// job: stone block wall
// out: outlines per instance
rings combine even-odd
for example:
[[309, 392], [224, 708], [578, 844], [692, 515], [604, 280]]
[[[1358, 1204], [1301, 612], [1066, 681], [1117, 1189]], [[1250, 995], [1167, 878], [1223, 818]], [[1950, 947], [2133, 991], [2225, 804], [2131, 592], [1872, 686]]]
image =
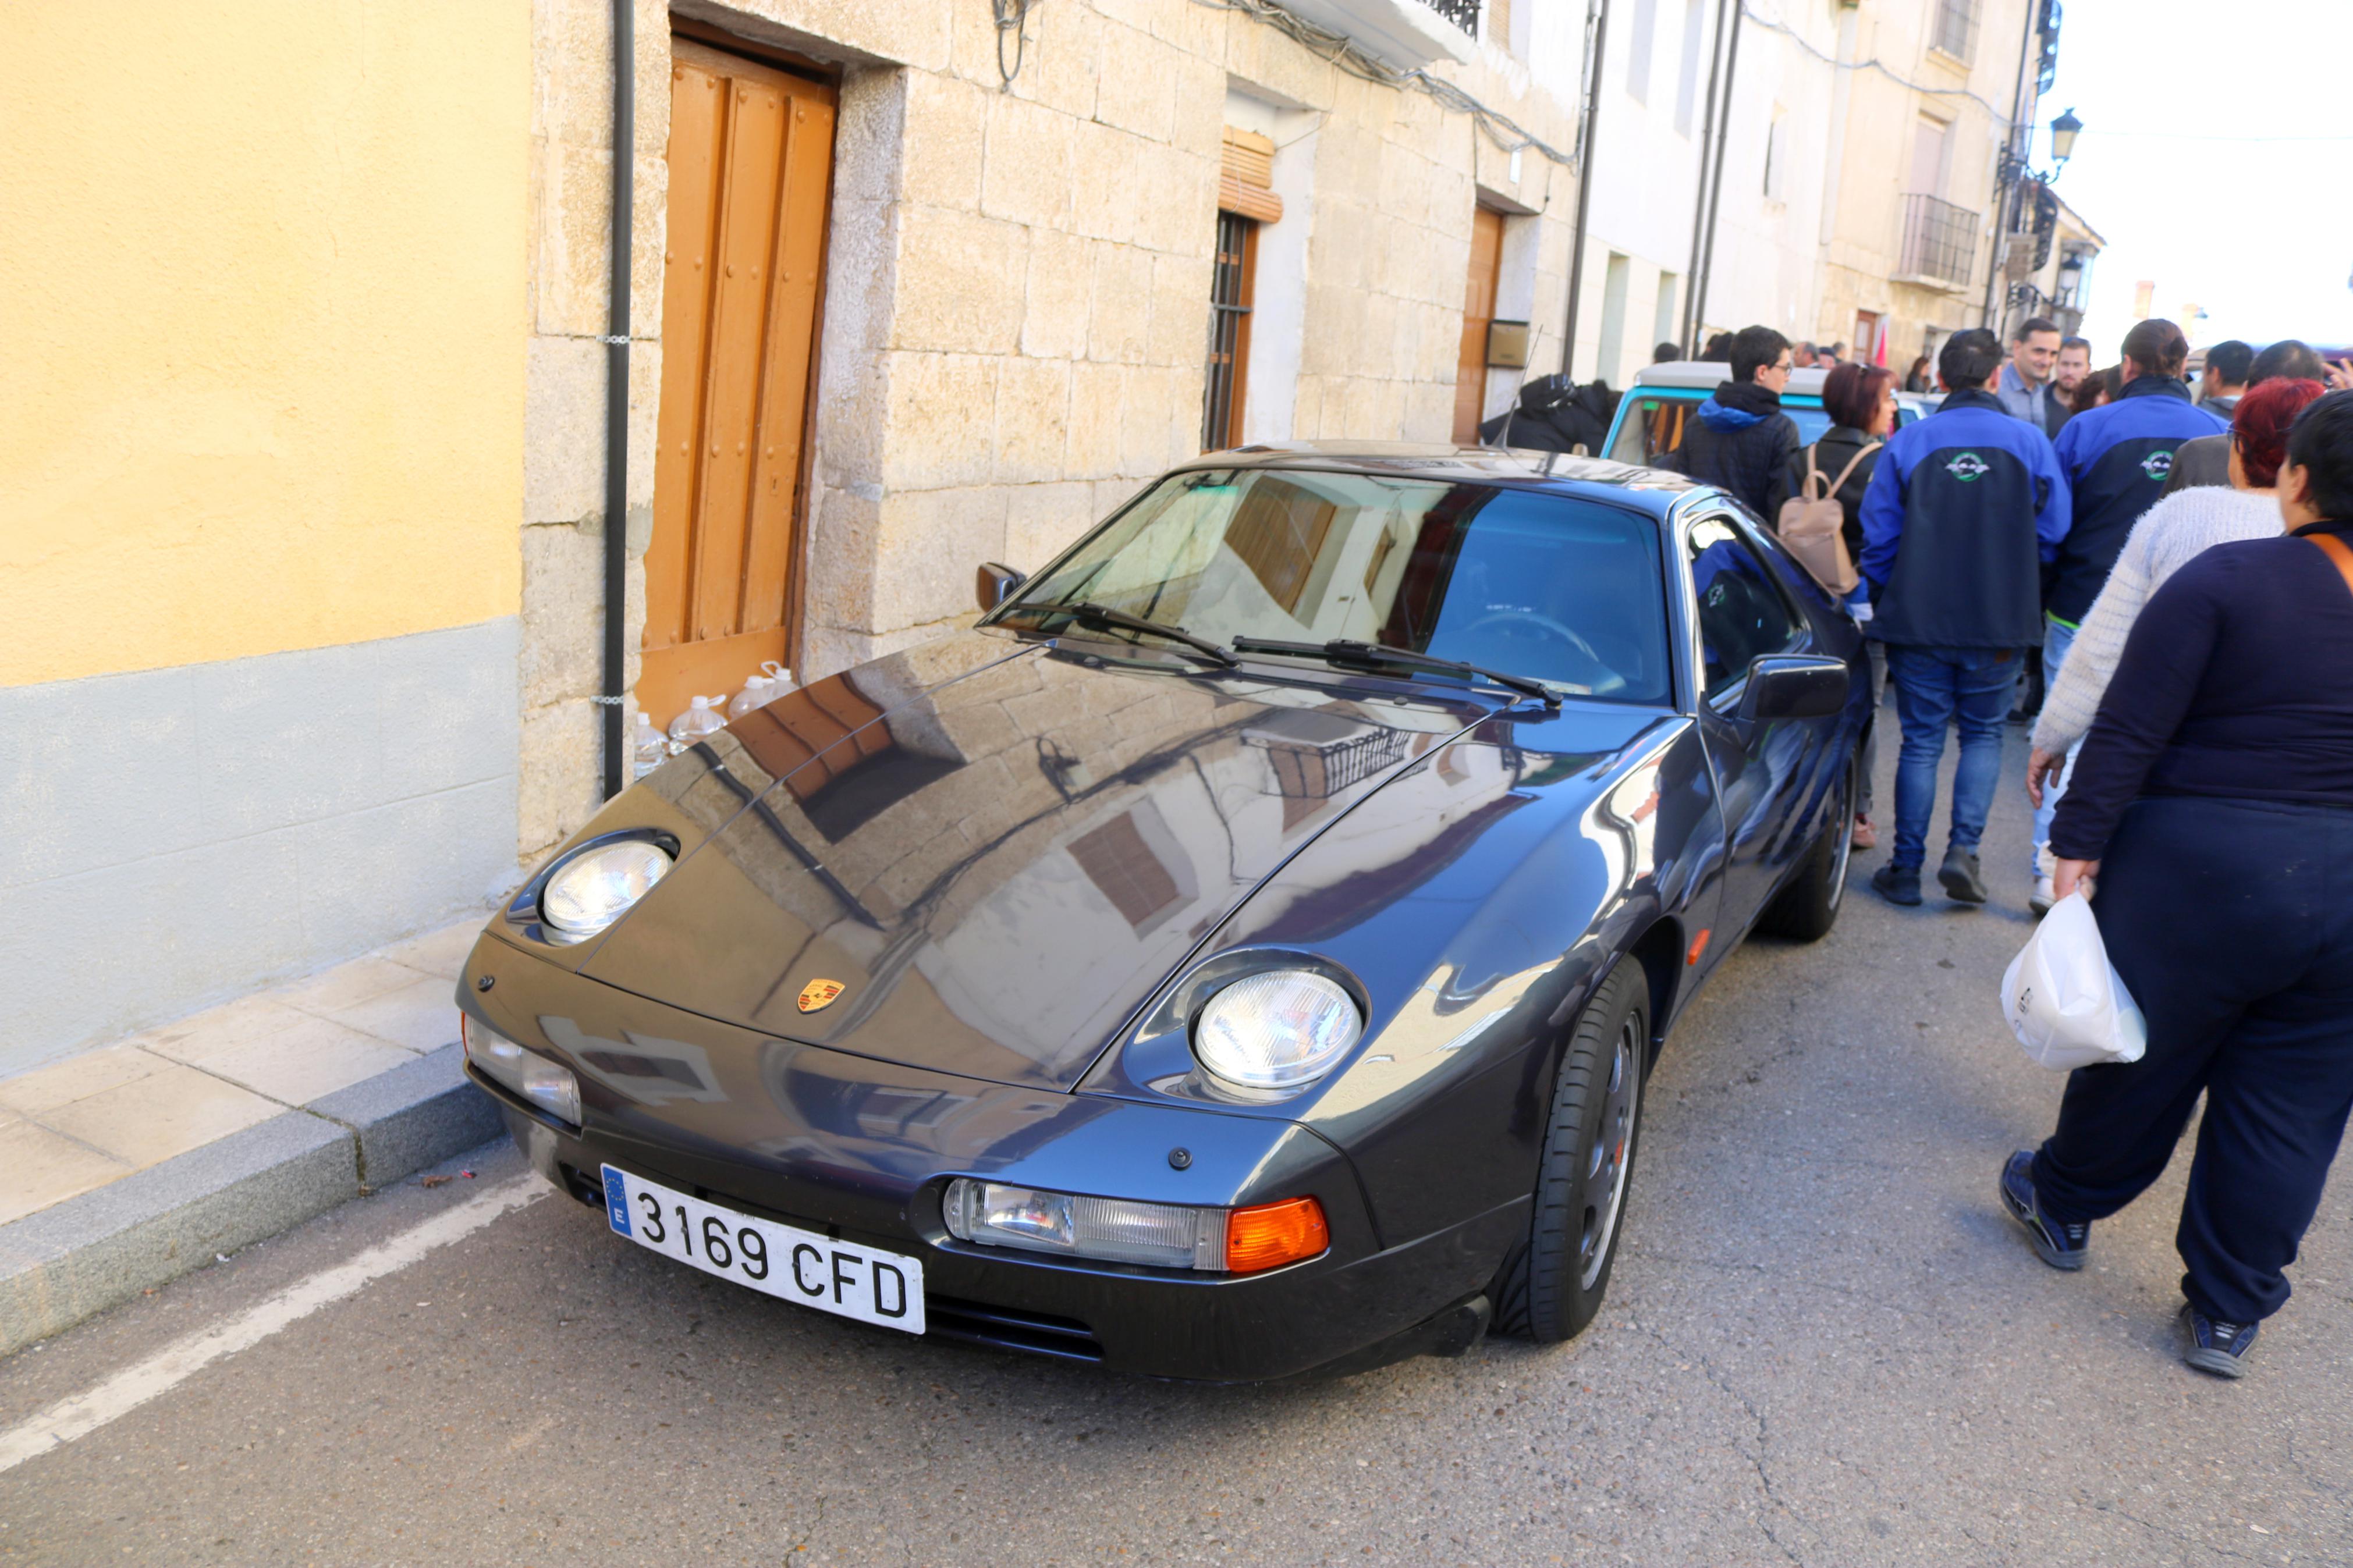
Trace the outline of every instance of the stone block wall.
[[[601, 802], [602, 745], [597, 694], [602, 681], [605, 458], [612, 148], [611, 28], [609, 0], [534, 0], [530, 161], [533, 221], [527, 232], [527, 352], [522, 556], [518, 857], [526, 866], [584, 823]], [[669, 12], [658, 0], [638, 0], [630, 377], [628, 647], [631, 679], [644, 620], [642, 558], [649, 538], [659, 365], [659, 331], [668, 127]]]
[[[1018, 74], [1005, 82], [989, 0], [681, 0], [675, 15], [833, 66], [841, 79], [809, 489], [802, 529], [803, 613], [796, 668], [806, 680], [927, 640], [970, 619], [973, 566], [994, 558], [1032, 570], [1199, 445], [1222, 125], [1229, 89], [1317, 116], [1312, 202], [1282, 220], [1309, 229], [1293, 437], [1445, 441], [1450, 435], [1472, 210], [1483, 200], [1536, 224], [1533, 375], [1556, 364], [1575, 174], [1532, 151], [1514, 161], [1471, 121], [1422, 93], [1361, 80], [1250, 15], [1187, 0], [1055, 0], [1030, 12]], [[539, 221], [533, 235], [532, 441], [526, 467], [522, 847], [526, 860], [577, 826], [596, 805], [601, 510], [607, 26], [604, 0], [535, 0], [540, 62], [533, 125]], [[666, 14], [639, 0], [631, 556], [642, 555], [651, 496], [670, 44]], [[1430, 67], [1557, 148], [1575, 142], [1575, 107], [1492, 46], [1472, 64]], [[628, 643], [641, 635], [641, 573], [633, 569]]]

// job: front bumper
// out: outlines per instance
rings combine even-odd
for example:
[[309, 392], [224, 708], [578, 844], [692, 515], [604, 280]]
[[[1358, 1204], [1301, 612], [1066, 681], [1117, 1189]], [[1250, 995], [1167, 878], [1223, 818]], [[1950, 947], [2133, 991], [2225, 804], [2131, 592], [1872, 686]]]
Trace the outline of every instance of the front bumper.
[[[459, 985], [462, 1004], [493, 1028], [564, 1061], [581, 1076], [585, 1123], [577, 1131], [552, 1122], [480, 1078], [535, 1170], [602, 1212], [600, 1167], [607, 1163], [732, 1207], [921, 1258], [931, 1332], [1153, 1375], [1217, 1382], [1265, 1380], [1468, 1346], [1484, 1320], [1479, 1295], [1527, 1222], [1524, 1199], [1411, 1240], [1378, 1235], [1351, 1162], [1324, 1138], [1295, 1123], [965, 1079], [758, 1036], [584, 979], [485, 938]], [[938, 1207], [947, 1182], [959, 1174], [1165, 1203], [1231, 1206], [1311, 1194], [1324, 1205], [1333, 1245], [1323, 1256], [1261, 1274], [1233, 1277], [1058, 1259], [960, 1242], [946, 1232]]]

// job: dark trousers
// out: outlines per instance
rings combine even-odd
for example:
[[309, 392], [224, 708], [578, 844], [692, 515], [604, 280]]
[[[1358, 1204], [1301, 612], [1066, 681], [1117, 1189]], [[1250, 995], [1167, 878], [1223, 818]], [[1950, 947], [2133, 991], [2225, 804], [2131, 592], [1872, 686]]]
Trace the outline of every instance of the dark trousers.
[[2099, 1220], [2121, 1209], [2161, 1174], [2201, 1091], [2208, 1097], [2177, 1237], [2188, 1300], [2215, 1320], [2252, 1323], [2276, 1312], [2290, 1294], [2284, 1274], [2315, 1214], [2353, 1100], [2353, 811], [2189, 797], [2149, 797], [2128, 806], [2102, 865], [2094, 907], [2110, 959], [2148, 1022], [2147, 1052], [2138, 1063], [2095, 1066], [2071, 1073], [2055, 1131], [2038, 1153], [2032, 1173], [2047, 1214], [2062, 1222]]

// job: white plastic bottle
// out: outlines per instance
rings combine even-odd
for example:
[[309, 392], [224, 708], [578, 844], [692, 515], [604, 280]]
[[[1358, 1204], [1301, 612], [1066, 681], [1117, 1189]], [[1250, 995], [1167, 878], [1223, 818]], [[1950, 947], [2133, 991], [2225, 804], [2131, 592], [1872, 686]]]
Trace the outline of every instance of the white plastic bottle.
[[706, 697], [698, 695], [691, 698], [691, 707], [673, 719], [669, 730], [671, 754], [677, 754], [703, 738], [724, 728], [726, 721], [717, 705], [723, 700], [721, 696]]
[[744, 688], [728, 705], [726, 714], [731, 721], [774, 701], [792, 689], [791, 673], [776, 661], [765, 661], [759, 672], [749, 678]]
[[649, 718], [642, 710], [632, 710], [629, 740], [633, 765], [632, 779], [642, 779], [662, 763], [670, 754], [667, 738], [651, 724]]

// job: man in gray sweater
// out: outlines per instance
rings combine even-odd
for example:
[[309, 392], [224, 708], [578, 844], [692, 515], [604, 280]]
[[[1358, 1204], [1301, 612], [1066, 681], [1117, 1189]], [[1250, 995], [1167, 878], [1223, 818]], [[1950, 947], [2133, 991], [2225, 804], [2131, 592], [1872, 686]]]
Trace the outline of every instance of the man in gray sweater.
[[[2227, 434], [2191, 439], [2178, 447], [2160, 498], [2200, 486], [2227, 487], [2230, 483], [2228, 469], [2231, 438]], [[2317, 353], [2306, 343], [2293, 339], [2274, 342], [2254, 357], [2249, 373], [2249, 388], [2274, 378], [2306, 379], [2327, 383], [2327, 372]]]

